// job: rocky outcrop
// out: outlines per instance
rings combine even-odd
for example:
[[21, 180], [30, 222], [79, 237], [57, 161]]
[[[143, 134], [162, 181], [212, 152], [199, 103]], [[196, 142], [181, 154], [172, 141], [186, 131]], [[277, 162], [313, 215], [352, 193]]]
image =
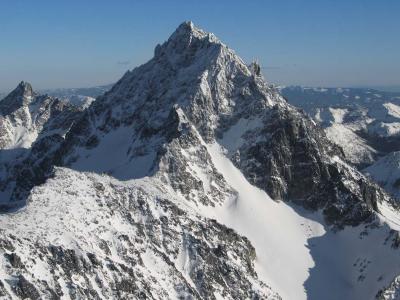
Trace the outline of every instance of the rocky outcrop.
[[301, 112], [289, 106], [284, 108], [276, 107], [260, 117], [263, 125], [258, 128], [245, 132], [243, 145], [235, 149], [231, 149], [232, 157], [236, 164], [246, 175], [250, 182], [267, 191], [270, 196], [277, 200], [292, 201], [309, 209], [315, 210], [322, 209], [328, 222], [339, 226], [346, 225], [356, 225], [373, 219], [379, 203], [390, 199], [378, 186], [344, 162], [344, 155], [340, 148], [328, 140], [323, 131]]
[[75, 121], [80, 118], [82, 110], [66, 102], [48, 96], [35, 93], [29, 83], [21, 82], [16, 89], [0, 102], [0, 168], [2, 176], [0, 178], [0, 206], [3, 210], [18, 205], [24, 205], [30, 189], [34, 186], [44, 182], [45, 174], [48, 174], [54, 164], [54, 157], [53, 152], [60, 147], [61, 142]]
[[[53, 179], [48, 180], [46, 184], [33, 190], [28, 209], [11, 217], [13, 224], [20, 224], [13, 228], [13, 236], [9, 227], [10, 220], [1, 219], [0, 261], [3, 287], [2, 291], [22, 299], [27, 298], [36, 299], [45, 298], [96, 299], [100, 298], [117, 299], [133, 298], [168, 299], [174, 298], [215, 299], [219, 295], [227, 299], [280, 299], [265, 283], [258, 280], [254, 268], [255, 250], [248, 239], [213, 220], [202, 218], [189, 211], [183, 211], [176, 203], [180, 201], [167, 191], [160, 181], [150, 179], [139, 181], [134, 185], [127, 185], [107, 176], [81, 173], [66, 169], [57, 169]], [[32, 222], [29, 232], [23, 226], [28, 222]]]

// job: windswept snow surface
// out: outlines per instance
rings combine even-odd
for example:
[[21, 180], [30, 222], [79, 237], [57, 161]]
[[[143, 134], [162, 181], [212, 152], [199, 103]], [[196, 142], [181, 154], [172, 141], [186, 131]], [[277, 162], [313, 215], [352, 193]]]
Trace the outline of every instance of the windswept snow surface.
[[72, 168], [81, 171], [86, 171], [100, 173], [106, 173], [116, 178], [123, 180], [134, 178], [140, 178], [146, 175], [152, 166], [152, 163], [155, 157], [155, 153], [151, 152], [142, 155], [133, 160], [128, 157], [130, 147], [135, 146], [135, 144], [131, 142], [135, 139], [133, 135], [134, 130], [129, 127], [121, 127], [103, 136], [97, 147], [90, 149], [80, 148], [78, 158], [71, 164]]
[[344, 118], [348, 111], [347, 109], [335, 108], [329, 108], [329, 110], [333, 117], [335, 123], [343, 123]]
[[326, 128], [325, 131], [327, 137], [336, 144], [341, 146], [344, 152], [347, 159], [354, 163], [360, 163], [365, 162], [372, 163], [374, 160], [374, 156], [378, 152], [370, 146], [368, 144], [366, 140], [359, 136], [351, 129], [347, 126], [337, 123], [336, 125], [335, 123]]
[[[285, 299], [373, 299], [377, 291], [388, 283], [396, 276], [400, 269], [399, 251], [390, 247], [389, 243], [385, 239], [389, 234], [391, 228], [384, 223], [400, 217], [397, 212], [391, 210], [391, 215], [386, 217], [383, 210], [382, 223], [378, 229], [367, 229], [368, 226], [348, 227], [336, 233], [326, 229], [321, 212], [309, 212], [286, 203], [272, 200], [265, 192], [250, 184], [243, 175], [223, 153], [227, 151], [217, 143], [206, 145], [217, 169], [224, 177], [228, 184], [236, 189], [238, 195], [218, 209], [207, 210], [208, 216], [212, 215], [220, 222], [234, 229], [240, 234], [248, 237], [256, 250], [256, 269], [260, 279], [267, 283]], [[395, 223], [389, 222], [390, 226], [396, 228]]]
[[283, 203], [274, 201], [263, 191], [251, 185], [242, 174], [222, 152], [222, 148], [218, 144], [208, 145], [208, 150], [217, 169], [224, 177], [228, 184], [237, 189], [238, 195], [230, 203], [226, 203], [219, 211], [217, 217], [219, 221], [236, 230], [241, 234], [248, 237], [256, 249], [257, 256], [256, 263], [256, 270], [261, 279], [278, 291], [284, 299], [307, 299], [303, 285], [308, 276], [308, 269], [314, 267], [314, 262], [306, 246], [308, 237], [320, 236], [325, 233], [323, 226], [317, 222], [301, 217], [289, 206]]
[[374, 180], [380, 184], [389, 192], [398, 197], [400, 196], [399, 186], [400, 182], [400, 151], [395, 151], [397, 152], [392, 152], [376, 161], [375, 163], [364, 170], [364, 172], [368, 175]]

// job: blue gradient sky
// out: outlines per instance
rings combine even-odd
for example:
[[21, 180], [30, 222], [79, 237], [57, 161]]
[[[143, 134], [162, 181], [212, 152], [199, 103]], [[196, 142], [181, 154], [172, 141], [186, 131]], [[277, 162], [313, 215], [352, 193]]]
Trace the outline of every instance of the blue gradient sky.
[[155, 45], [167, 39], [177, 26], [184, 20], [191, 20], [198, 26], [215, 34], [238, 53], [247, 62], [257, 57], [263, 66], [267, 80], [279, 84], [297, 84], [315, 86], [385, 86], [400, 85], [400, 0], [359, 0], [247, 1], [208, 1], [174, 0], [166, 1], [102, 0], [34, 1], [0, 1], [0, 91], [10, 90], [21, 80], [31, 81], [35, 88], [82, 87], [110, 83], [118, 79], [125, 71], [145, 62], [152, 56]]

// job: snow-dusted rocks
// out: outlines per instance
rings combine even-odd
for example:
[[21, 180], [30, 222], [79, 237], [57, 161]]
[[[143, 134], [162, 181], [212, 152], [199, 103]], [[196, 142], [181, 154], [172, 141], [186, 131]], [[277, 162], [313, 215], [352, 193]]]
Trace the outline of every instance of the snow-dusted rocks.
[[215, 221], [197, 216], [194, 212], [178, 208], [179, 201], [169, 188], [156, 179], [145, 179], [124, 183], [106, 176], [82, 173], [66, 169], [57, 169], [54, 177], [32, 191], [29, 204], [25, 210], [1, 219], [0, 260], [0, 295], [5, 298], [14, 297], [37, 299], [128, 299], [176, 299], [180, 298], [205, 299], [223, 298], [228, 299], [243, 299], [250, 298], [279, 299], [278, 295], [258, 279], [254, 269], [255, 250], [247, 239]]
[[24, 179], [25, 177], [36, 176], [36, 174], [26, 176], [26, 172], [32, 172], [32, 164], [39, 164], [51, 152], [50, 149], [59, 146], [59, 142], [63, 139], [76, 119], [80, 117], [82, 109], [74, 106], [66, 102], [44, 95], [40, 95], [34, 92], [30, 84], [25, 82], [21, 82], [16, 89], [0, 102], [0, 175], [0, 207], [12, 205], [11, 200], [18, 200], [13, 204], [22, 202], [26, 195], [19, 197], [12, 192], [18, 189], [20, 184], [24, 186], [26, 184], [18, 182], [18, 177]]
[[400, 151], [395, 151], [397, 152], [392, 152], [376, 161], [375, 163], [368, 167], [363, 171], [370, 176], [377, 182], [383, 186], [386, 190], [394, 195], [398, 198], [400, 198]]
[[[290, 103], [302, 108], [317, 122], [323, 127], [328, 138], [342, 148], [345, 155], [346, 160], [354, 164], [361, 170], [369, 175], [394, 197], [399, 199], [400, 191], [399, 186], [393, 183], [399, 178], [395, 171], [399, 162], [395, 153], [400, 149], [400, 93], [378, 91], [370, 89], [353, 88], [337, 89], [331, 88], [325, 89], [294, 87], [285, 87], [280, 89]], [[382, 168], [383, 161], [386, 169], [385, 174], [376, 171]], [[392, 174], [389, 179], [387, 173]]]
[[[223, 138], [225, 133], [238, 124], [252, 118], [256, 124], [252, 127], [238, 129], [236, 138], [244, 140], [243, 144], [229, 149], [229, 154], [250, 181], [268, 192], [273, 198], [294, 201], [312, 209], [323, 208], [332, 223], [357, 224], [370, 218], [377, 203], [386, 197], [382, 191], [354, 170], [344, 171], [332, 157], [341, 155], [340, 150], [326, 139], [318, 127], [303, 114], [287, 104], [276, 90], [267, 85], [262, 77], [251, 71], [236, 54], [213, 35], [196, 28], [190, 23], [183, 23], [166, 42], [156, 47], [154, 59], [128, 73], [108, 92], [97, 99], [87, 111], [85, 116], [74, 126], [62, 147], [62, 163], [77, 170], [86, 171], [104, 172], [120, 179], [136, 178], [157, 173], [161, 176], [174, 177], [177, 182], [169, 178], [168, 183], [190, 194], [189, 186], [197, 192], [204, 187], [195, 185], [202, 178], [198, 171], [192, 175], [183, 169], [195, 157], [203, 158], [203, 165], [208, 165], [206, 152], [201, 149], [201, 139], [206, 143]], [[192, 147], [192, 158], [184, 160], [182, 140], [187, 148]], [[217, 202], [211, 189], [208, 201], [200, 194], [201, 202]], [[112, 153], [119, 153], [114, 160], [105, 159]], [[177, 139], [180, 141], [178, 154], [174, 148]], [[173, 150], [172, 159], [165, 160]], [[200, 170], [206, 174], [211, 170]], [[342, 183], [351, 181], [352, 185]]]
[[[110, 90], [98, 98], [75, 119], [66, 134], [36, 140], [27, 154], [13, 170], [6, 185], [13, 201], [27, 200], [28, 205], [18, 213], [1, 215], [0, 225], [2, 229], [0, 274], [6, 279], [0, 281], [0, 292], [6, 297], [44, 297], [123, 299], [127, 298], [250, 299], [361, 299], [372, 298], [399, 273], [396, 227], [397, 208], [381, 189], [344, 161], [342, 151], [327, 139], [322, 130], [302, 112], [287, 104], [278, 91], [266, 83], [254, 63], [249, 69], [236, 54], [213, 35], [196, 28], [191, 22], [184, 22], [164, 44], [156, 46], [154, 57], [149, 62], [125, 74]], [[332, 285], [336, 293], [326, 293]]]
[[50, 131], [57, 131], [60, 135], [64, 134], [71, 124], [71, 122], [67, 122], [66, 118], [70, 116], [65, 112], [68, 111], [72, 114], [78, 111], [69, 104], [47, 96], [42, 96], [35, 93], [29, 83], [21, 82], [16, 89], [0, 102], [0, 148], [3, 149], [29, 148], [43, 130]]
[[40, 93], [48, 95], [62, 100], [70, 103], [74, 105], [79, 107], [86, 108], [98, 97], [102, 95], [112, 87], [112, 85], [105, 85], [103, 86], [97, 86], [89, 88], [69, 88], [53, 89], [39, 90]]
[[322, 130], [303, 114], [290, 106], [282, 108], [278, 106], [270, 110], [261, 117], [261, 126], [249, 130], [245, 130], [242, 136], [243, 144], [231, 150], [231, 156], [236, 165], [242, 170], [250, 182], [267, 191], [273, 199], [293, 201], [309, 209], [323, 209], [327, 221], [340, 227], [342, 224], [356, 225], [371, 218], [378, 202], [385, 201], [389, 199], [379, 187], [371, 182], [364, 176], [343, 162], [341, 150], [326, 138]]
[[399, 122], [400, 93], [379, 91], [371, 89], [353, 88], [316, 88], [294, 87], [284, 87], [279, 89], [290, 103], [305, 110], [313, 119], [324, 127], [329, 139], [343, 148], [347, 160], [362, 168], [374, 162], [377, 158], [390, 152], [398, 150], [399, 142], [398, 134], [400, 129]]

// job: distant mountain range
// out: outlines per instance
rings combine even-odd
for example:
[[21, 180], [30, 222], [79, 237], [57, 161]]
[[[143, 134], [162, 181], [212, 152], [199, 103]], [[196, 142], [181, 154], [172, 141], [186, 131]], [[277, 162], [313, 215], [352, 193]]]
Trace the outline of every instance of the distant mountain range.
[[400, 148], [400, 92], [385, 92], [371, 89], [349, 88], [316, 88], [294, 87], [284, 87], [280, 89], [283, 96], [292, 104], [303, 109], [317, 122], [323, 127], [329, 139], [341, 146], [348, 160], [353, 163], [379, 183], [389, 192], [397, 198], [400, 198], [400, 160], [398, 160]]

